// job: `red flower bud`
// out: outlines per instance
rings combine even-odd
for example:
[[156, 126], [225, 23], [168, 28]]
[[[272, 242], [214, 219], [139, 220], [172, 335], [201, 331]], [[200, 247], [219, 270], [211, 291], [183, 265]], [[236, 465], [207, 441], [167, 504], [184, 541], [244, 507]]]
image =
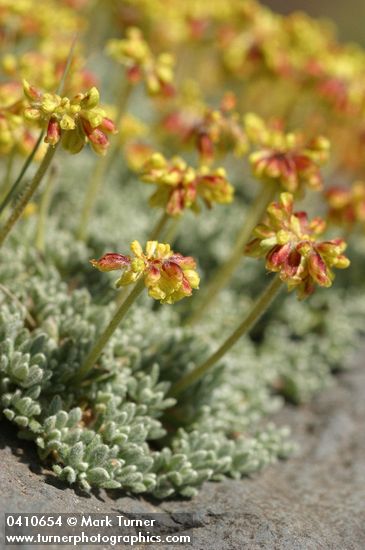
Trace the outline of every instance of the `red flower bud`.
[[119, 270], [130, 265], [131, 260], [129, 256], [119, 254], [115, 253], [107, 253], [98, 260], [90, 260], [90, 262], [93, 266], [101, 271], [106, 272], [114, 270]]

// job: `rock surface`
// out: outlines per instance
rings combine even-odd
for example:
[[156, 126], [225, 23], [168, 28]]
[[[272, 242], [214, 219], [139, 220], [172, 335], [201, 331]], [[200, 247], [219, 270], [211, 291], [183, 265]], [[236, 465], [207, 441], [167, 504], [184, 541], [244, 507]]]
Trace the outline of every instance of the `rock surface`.
[[[176, 512], [195, 512], [192, 548], [218, 550], [270, 549], [305, 550], [331, 549], [338, 550], [363, 550], [365, 546], [365, 367], [360, 357], [359, 367], [342, 374], [336, 379], [333, 387], [320, 395], [311, 405], [297, 408], [287, 406], [276, 419], [278, 423], [290, 425], [301, 448], [296, 457], [273, 466], [252, 478], [239, 481], [230, 480], [220, 483], [207, 483], [197, 497], [191, 501], [178, 500], [159, 503], [139, 498], [122, 497], [114, 500], [104, 493], [86, 496], [63, 485], [49, 473], [42, 471], [32, 444], [17, 440], [10, 425], [2, 424], [0, 435], [0, 512], [70, 512], [79, 513], [166, 512], [177, 531], [186, 532], [187, 525], [180, 526]], [[147, 548], [183, 548], [180, 546], [161, 546], [151, 545]]]

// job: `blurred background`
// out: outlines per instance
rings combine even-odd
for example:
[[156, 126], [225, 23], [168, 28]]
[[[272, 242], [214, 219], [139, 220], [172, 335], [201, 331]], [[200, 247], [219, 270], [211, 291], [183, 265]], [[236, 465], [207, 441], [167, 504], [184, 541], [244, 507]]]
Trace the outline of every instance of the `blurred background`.
[[358, 42], [365, 45], [365, 31], [364, 27], [365, 15], [365, 0], [349, 0], [345, 1], [341, 0], [261, 0], [261, 3], [270, 7], [275, 11], [286, 14], [298, 10], [304, 11], [313, 16], [318, 17], [330, 18], [335, 21], [338, 26], [338, 34], [341, 39]]

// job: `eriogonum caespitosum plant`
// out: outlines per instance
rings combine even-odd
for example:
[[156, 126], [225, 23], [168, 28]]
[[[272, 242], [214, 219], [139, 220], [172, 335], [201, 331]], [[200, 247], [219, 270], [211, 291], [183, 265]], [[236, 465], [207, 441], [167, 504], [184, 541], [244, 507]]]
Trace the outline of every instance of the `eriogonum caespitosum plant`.
[[[192, 497], [205, 480], [227, 477], [242, 478], [292, 450], [281, 427], [265, 428], [265, 417], [284, 405], [284, 400], [307, 401], [331, 381], [331, 372], [343, 368], [347, 356], [362, 339], [365, 301], [362, 297], [364, 244], [363, 184], [365, 165], [365, 51], [359, 46], [340, 43], [331, 25], [298, 12], [282, 16], [253, 0], [127, 0], [123, 2], [75, 0], [2, 0], [0, 11], [0, 129], [0, 223], [0, 245], [19, 218], [0, 255], [0, 414], [35, 445], [60, 479], [88, 490], [101, 487], [164, 498], [175, 495]], [[278, 293], [289, 285], [305, 297], [317, 286], [318, 290], [303, 303], [284, 292], [251, 334], [247, 335]], [[353, 270], [344, 270], [329, 290], [336, 267], [347, 266], [342, 236], [349, 237]], [[288, 202], [281, 198], [272, 220], [265, 210], [283, 192], [291, 192], [297, 202], [288, 215]], [[306, 209], [327, 219], [330, 233], [322, 233], [322, 221], [311, 222], [297, 211]], [[256, 236], [256, 253], [262, 261], [249, 261], [244, 254], [245, 245]], [[137, 184], [137, 174], [151, 187], [152, 201], [147, 207], [148, 186]], [[105, 106], [100, 104], [95, 85], [105, 97]], [[201, 285], [194, 261], [201, 265]], [[262, 233], [251, 236], [258, 223]]]
[[150, 199], [151, 206], [163, 207], [170, 216], [180, 216], [185, 209], [191, 209], [196, 212], [200, 211], [200, 199], [209, 209], [214, 203], [225, 204], [233, 201], [234, 188], [228, 181], [224, 168], [212, 169], [203, 166], [198, 169], [191, 168], [183, 159], [176, 157], [169, 161], [159, 153], [155, 153], [143, 166], [141, 177], [144, 182], [155, 184], [157, 189]]
[[325, 287], [331, 286], [334, 278], [333, 268], [345, 269], [351, 263], [343, 253], [346, 248], [346, 242], [342, 239], [334, 239], [320, 242], [319, 237], [325, 230], [325, 222], [318, 217], [309, 222], [306, 212], [295, 212], [293, 196], [289, 193], [281, 193], [279, 202], [274, 202], [267, 208], [267, 221], [257, 226], [254, 231], [255, 238], [245, 248], [245, 254], [254, 257], [265, 257], [267, 270], [279, 273], [281, 280], [287, 284], [289, 290], [297, 289], [298, 298], [304, 298], [313, 292], [316, 284]]

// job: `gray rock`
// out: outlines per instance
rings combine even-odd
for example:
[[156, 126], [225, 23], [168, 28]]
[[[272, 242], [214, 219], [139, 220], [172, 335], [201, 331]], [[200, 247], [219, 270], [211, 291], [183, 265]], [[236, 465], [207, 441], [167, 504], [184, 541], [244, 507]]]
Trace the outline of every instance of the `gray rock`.
[[[218, 483], [207, 483], [194, 500], [172, 500], [160, 503], [142, 498], [121, 497], [116, 499], [104, 492], [87, 496], [63, 485], [49, 472], [41, 468], [33, 444], [17, 440], [11, 425], [1, 425], [0, 442], [0, 512], [46, 512], [111, 513], [166, 512], [178, 531], [184, 532], [193, 526], [194, 549], [240, 550], [245, 549], [316, 550], [320, 549], [349, 550], [363, 550], [365, 546], [365, 441], [364, 433], [365, 401], [365, 370], [357, 367], [339, 376], [333, 388], [323, 393], [310, 405], [299, 407], [286, 407], [276, 418], [277, 423], [290, 425], [300, 446], [297, 456], [273, 466], [249, 479], [240, 481], [228, 480]], [[182, 522], [178, 512], [195, 512], [192, 526]], [[151, 544], [149, 548], [164, 548]], [[182, 548], [176, 545], [167, 548]]]

